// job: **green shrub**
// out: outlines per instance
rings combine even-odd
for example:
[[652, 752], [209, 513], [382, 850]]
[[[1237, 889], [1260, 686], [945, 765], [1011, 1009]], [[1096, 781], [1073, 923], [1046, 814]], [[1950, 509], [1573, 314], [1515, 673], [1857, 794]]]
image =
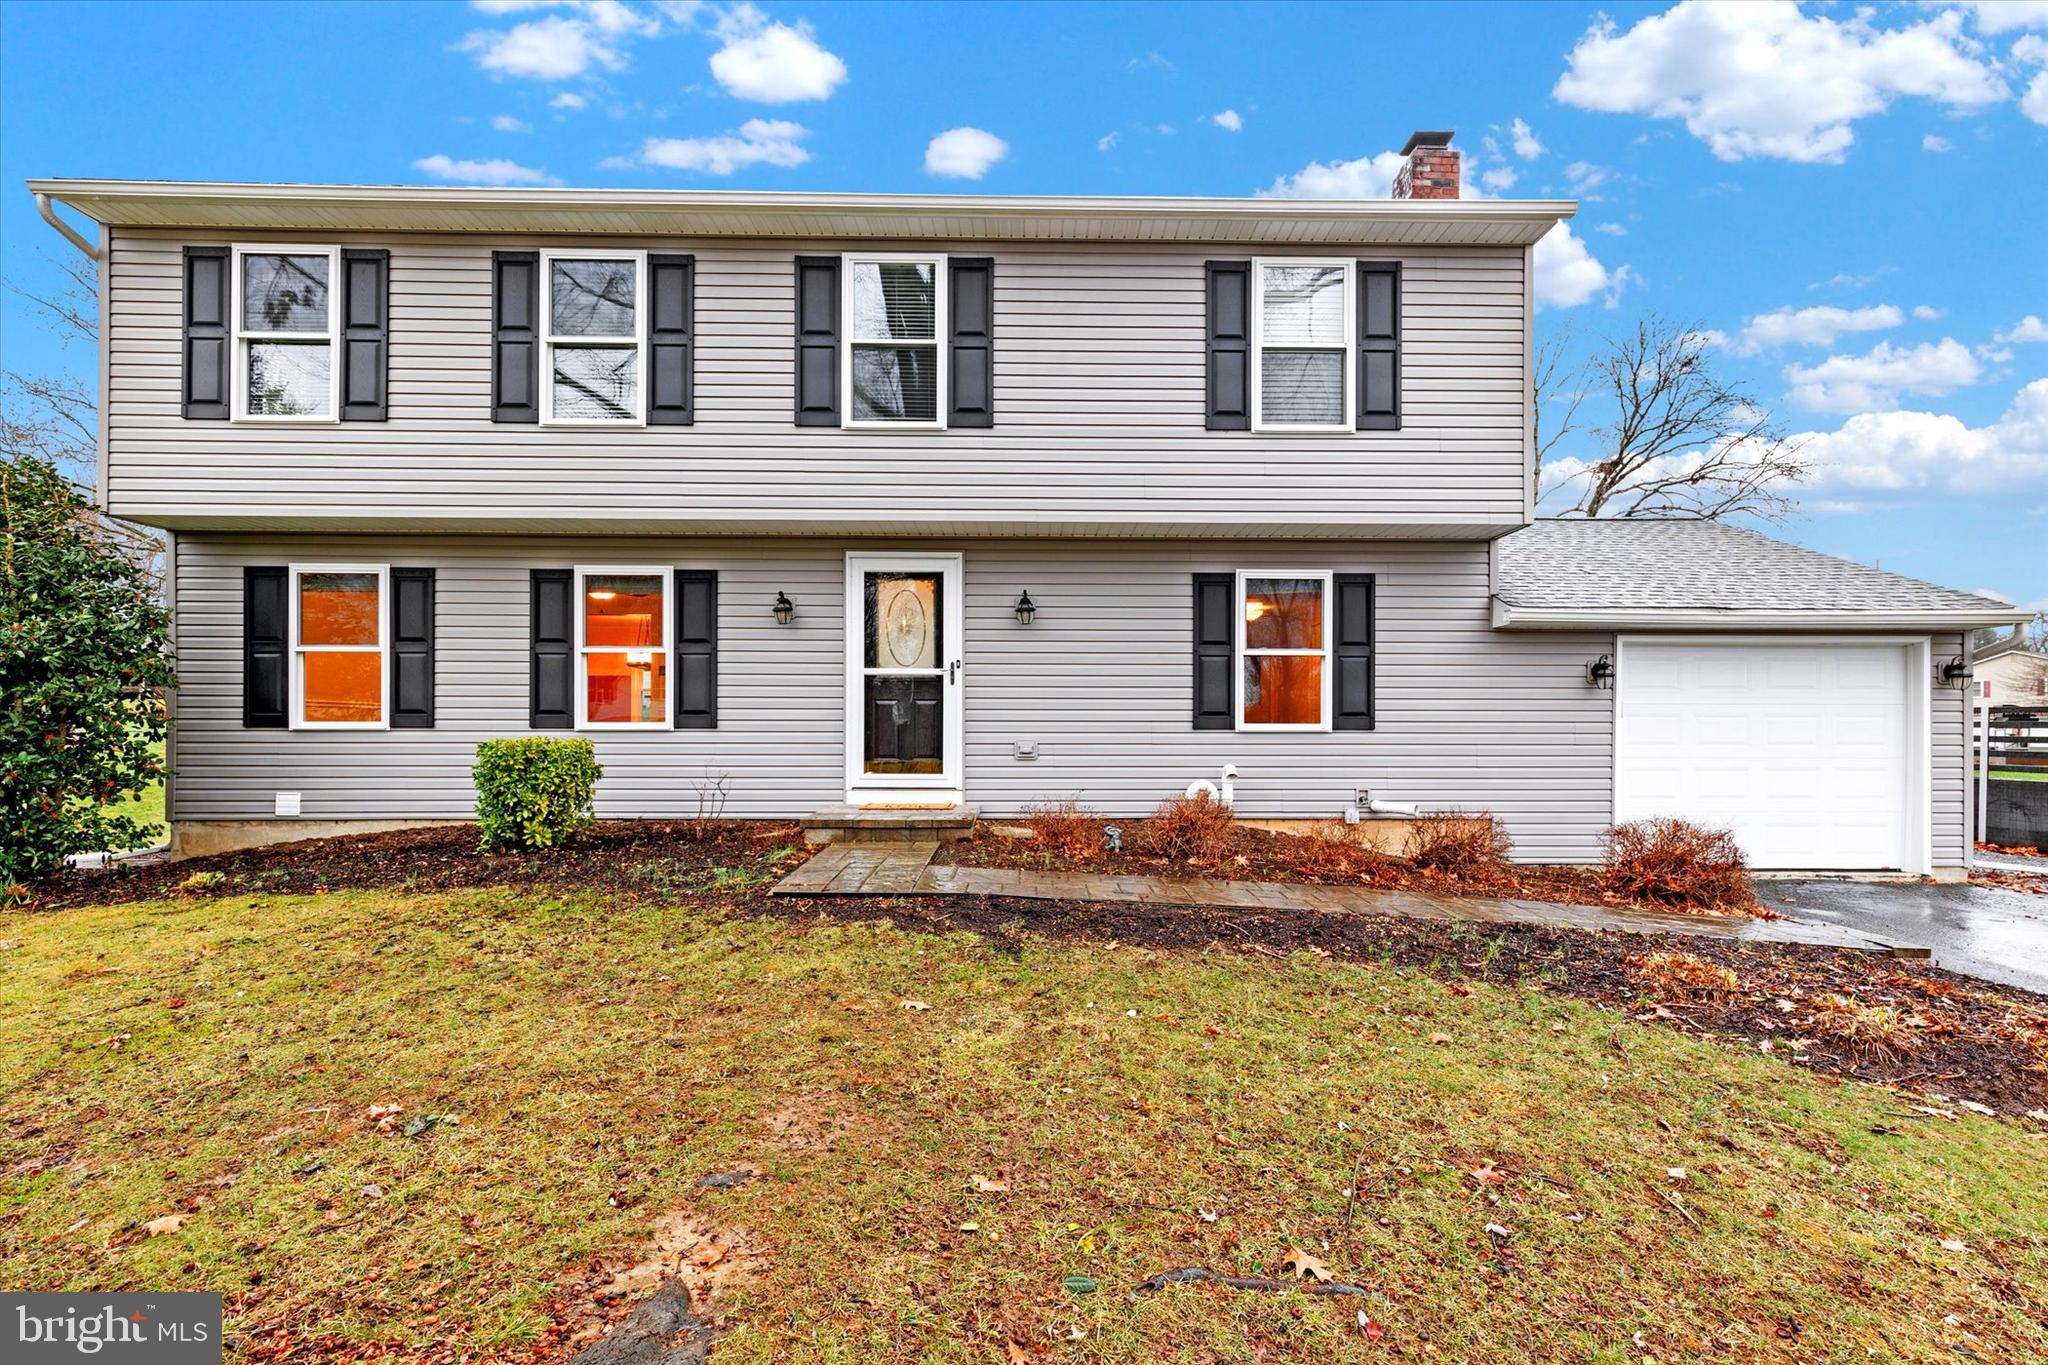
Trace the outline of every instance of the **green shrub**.
[[487, 851], [506, 849], [547, 849], [561, 845], [590, 826], [595, 785], [602, 775], [589, 739], [533, 737], [490, 740], [479, 744], [473, 770], [482, 848]]

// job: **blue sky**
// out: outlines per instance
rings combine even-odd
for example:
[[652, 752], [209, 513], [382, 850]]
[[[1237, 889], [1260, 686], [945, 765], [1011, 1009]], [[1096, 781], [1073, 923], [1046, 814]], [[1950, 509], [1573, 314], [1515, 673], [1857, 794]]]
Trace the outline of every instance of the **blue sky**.
[[[39, 222], [21, 182], [31, 176], [1109, 194], [1382, 194], [1404, 136], [1416, 127], [1456, 129], [1470, 187], [1502, 195], [1578, 197], [1579, 218], [1542, 248], [1540, 333], [1567, 327], [1581, 347], [1651, 311], [1721, 334], [1714, 359], [1809, 443], [1819, 473], [1779, 535], [1891, 569], [2048, 607], [2048, 0], [1852, 8], [1780, 4], [1351, 6], [558, 3], [221, 5], [12, 3], [0, 7], [0, 270], [30, 288], [47, 284], [64, 243]], [[26, 373], [92, 361], [60, 349], [30, 309], [11, 294], [0, 301], [0, 363]]]

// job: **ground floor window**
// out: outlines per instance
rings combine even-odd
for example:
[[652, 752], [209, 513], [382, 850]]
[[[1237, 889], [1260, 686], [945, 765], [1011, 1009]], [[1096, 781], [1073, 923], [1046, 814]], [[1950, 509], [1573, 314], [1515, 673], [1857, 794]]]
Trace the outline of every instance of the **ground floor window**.
[[293, 682], [292, 725], [301, 728], [384, 728], [387, 724], [385, 608], [389, 569], [383, 565], [304, 565], [291, 568], [291, 643]]
[[578, 726], [661, 728], [671, 723], [669, 676], [670, 654], [665, 626], [670, 570], [664, 567], [578, 567], [576, 573], [578, 694]]
[[1321, 571], [1240, 572], [1237, 585], [1238, 709], [1237, 728], [1318, 730], [1330, 728], [1330, 573]]

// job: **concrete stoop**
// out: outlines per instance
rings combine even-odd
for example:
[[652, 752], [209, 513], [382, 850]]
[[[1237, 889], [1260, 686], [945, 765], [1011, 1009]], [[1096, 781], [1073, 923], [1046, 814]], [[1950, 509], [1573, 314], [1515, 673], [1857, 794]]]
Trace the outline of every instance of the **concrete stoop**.
[[802, 824], [808, 844], [823, 845], [856, 837], [864, 843], [929, 843], [948, 842], [967, 838], [979, 817], [979, 807], [966, 805], [932, 806], [858, 806], [839, 802], [821, 808], [805, 818]]

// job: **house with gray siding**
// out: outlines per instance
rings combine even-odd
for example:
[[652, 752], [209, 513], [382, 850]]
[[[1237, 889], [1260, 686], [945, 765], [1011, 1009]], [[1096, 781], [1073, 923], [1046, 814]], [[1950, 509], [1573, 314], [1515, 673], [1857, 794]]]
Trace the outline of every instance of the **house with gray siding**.
[[2011, 608], [1713, 527], [1536, 521], [1532, 473], [1531, 252], [1572, 203], [1460, 198], [1448, 134], [1419, 134], [1409, 152], [1425, 165], [1385, 201], [1110, 199], [32, 181], [49, 217], [96, 222], [103, 319], [101, 501], [111, 513], [167, 532], [179, 664], [168, 810], [181, 851], [472, 816], [471, 761], [479, 740], [538, 732], [588, 734], [604, 767], [603, 817], [801, 817], [823, 806], [972, 808], [993, 816], [1064, 798], [1130, 816], [1233, 764], [1241, 816], [1327, 819], [1373, 798], [1500, 814], [1527, 860], [1590, 861], [1613, 820], [1670, 812], [1731, 825], [1760, 866], [1951, 873], [1965, 861], [1967, 632], [2020, 619]]

